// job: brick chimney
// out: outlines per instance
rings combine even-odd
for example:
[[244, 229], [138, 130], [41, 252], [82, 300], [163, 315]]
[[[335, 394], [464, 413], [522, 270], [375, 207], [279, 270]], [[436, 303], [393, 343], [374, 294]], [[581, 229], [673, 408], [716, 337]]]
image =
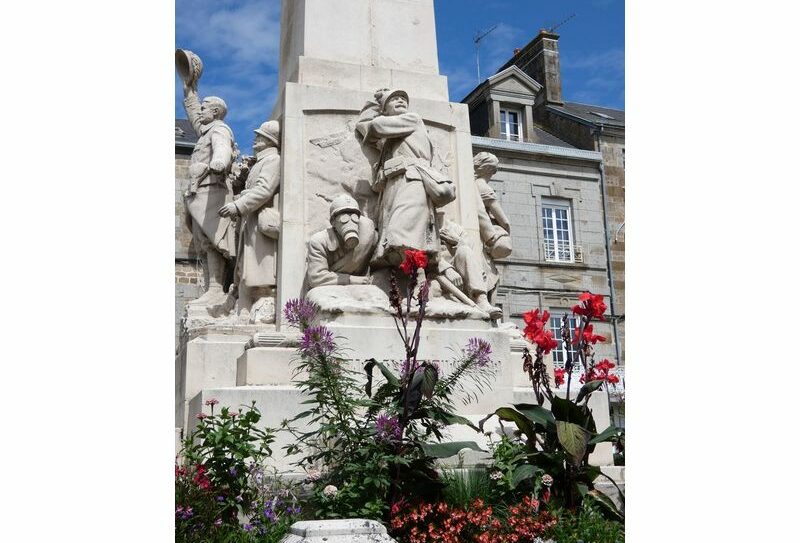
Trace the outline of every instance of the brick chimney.
[[539, 34], [498, 71], [501, 71], [513, 64], [544, 86], [543, 92], [539, 94], [547, 103], [563, 105], [559, 54], [558, 47], [558, 35], [542, 28]]

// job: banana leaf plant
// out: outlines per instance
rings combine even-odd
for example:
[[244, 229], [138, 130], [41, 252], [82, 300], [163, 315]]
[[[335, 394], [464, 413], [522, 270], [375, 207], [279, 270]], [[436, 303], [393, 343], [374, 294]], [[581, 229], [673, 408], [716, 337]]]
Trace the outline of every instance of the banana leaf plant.
[[[539, 313], [538, 309], [524, 314], [526, 325], [523, 335], [537, 347], [533, 356], [527, 348], [523, 350], [523, 369], [531, 381], [536, 404], [520, 403], [497, 409], [478, 424], [481, 429], [490, 417], [497, 416], [501, 422], [512, 422], [516, 428], [513, 433], [525, 446], [526, 454], [520, 459], [512, 478], [512, 486], [522, 488], [530, 487], [546, 501], [553, 500], [567, 508], [575, 508], [586, 498], [595, 500], [609, 517], [624, 520], [624, 493], [619, 492], [622, 508], [618, 508], [612, 500], [594, 488], [594, 481], [604, 476], [619, 490], [614, 480], [603, 474], [600, 468], [589, 463], [589, 457], [599, 443], [616, 441], [624, 430], [612, 425], [599, 433], [588, 403], [591, 395], [605, 386], [615, 386], [618, 379], [608, 371], [614, 366], [606, 360], [595, 364], [592, 344], [606, 339], [593, 333], [591, 319], [602, 319], [605, 308], [601, 295], [585, 293], [579, 298], [582, 303], [573, 307], [573, 312], [581, 316], [581, 324], [573, 336], [569, 328], [567, 315], [562, 316], [560, 336], [568, 354], [564, 369], [554, 373], [556, 386], [564, 384], [564, 373], [569, 373], [565, 398], [560, 397], [553, 392], [543, 357], [559, 344], [545, 327], [549, 320], [549, 312]], [[578, 355], [578, 361], [584, 370], [581, 380], [582, 385], [574, 399], [569, 399], [573, 362], [570, 347], [574, 341]], [[549, 403], [549, 409], [544, 407], [546, 399]]]

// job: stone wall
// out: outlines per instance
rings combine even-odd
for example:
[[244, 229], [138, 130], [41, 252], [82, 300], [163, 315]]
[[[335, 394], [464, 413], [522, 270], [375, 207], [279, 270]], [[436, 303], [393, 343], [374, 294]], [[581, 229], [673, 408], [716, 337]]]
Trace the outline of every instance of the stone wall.
[[183, 202], [183, 194], [187, 187], [189, 181], [188, 168], [191, 149], [180, 148], [176, 147], [175, 164], [175, 313], [174, 317], [176, 346], [179, 344], [181, 323], [186, 303], [200, 296], [204, 282], [203, 271], [194, 251], [192, 241], [192, 235], [185, 223], [187, 218]]
[[[473, 152], [490, 151], [498, 157], [500, 166], [491, 183], [511, 224], [513, 249], [512, 256], [497, 262], [501, 276], [494, 301], [503, 307], [503, 319], [524, 327], [522, 313], [535, 308], [548, 309], [552, 314], [570, 313], [580, 293], [587, 290], [609, 296], [609, 291], [600, 187], [600, 163], [598, 159], [569, 158], [480, 146], [473, 141]], [[543, 234], [541, 211], [543, 198], [549, 200], [560, 200], [571, 205], [574, 244], [582, 248], [584, 262], [566, 263], [546, 261], [542, 248]], [[596, 332], [609, 337], [608, 342], [596, 346], [597, 359], [615, 357], [612, 328], [608, 323], [597, 323]]]

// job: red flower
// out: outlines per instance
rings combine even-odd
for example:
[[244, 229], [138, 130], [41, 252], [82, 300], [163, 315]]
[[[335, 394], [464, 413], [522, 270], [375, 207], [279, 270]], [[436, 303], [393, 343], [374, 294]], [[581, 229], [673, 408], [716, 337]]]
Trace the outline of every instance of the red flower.
[[582, 304], [576, 305], [572, 308], [574, 314], [582, 315], [601, 320], [605, 320], [602, 314], [606, 311], [607, 307], [603, 300], [603, 295], [598, 294], [596, 295], [589, 292], [584, 292], [578, 297]]
[[582, 334], [580, 328], [576, 328], [574, 336], [573, 344], [577, 345], [583, 335], [583, 340], [587, 342], [595, 345], [598, 341], [605, 342], [607, 337], [593, 334], [593, 324], [587, 324], [584, 328]]
[[535, 309], [524, 313], [523, 316], [526, 326], [523, 332], [524, 336], [530, 341], [537, 344], [542, 350], [544, 354], [548, 354], [552, 349], [558, 347], [558, 342], [554, 340], [552, 332], [545, 330], [545, 326], [548, 322], [551, 314], [546, 310], [539, 316], [539, 309]]
[[407, 249], [405, 252], [405, 258], [399, 267], [405, 274], [410, 275], [420, 268], [426, 269], [428, 264], [428, 259], [427, 255], [424, 251]]
[[595, 365], [596, 370], [607, 373], [610, 370], [615, 367], [615, 364], [611, 362], [607, 359], [604, 359]]
[[555, 383], [557, 387], [563, 385], [565, 381], [564, 376], [566, 371], [562, 368], [555, 368], [554, 371], [554, 377]]

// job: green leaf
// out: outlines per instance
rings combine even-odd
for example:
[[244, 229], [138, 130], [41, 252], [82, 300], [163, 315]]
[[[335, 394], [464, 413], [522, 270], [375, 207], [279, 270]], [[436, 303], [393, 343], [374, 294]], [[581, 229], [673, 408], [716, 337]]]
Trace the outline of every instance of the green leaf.
[[614, 502], [607, 496], [600, 491], [593, 488], [592, 490], [588, 491], [587, 495], [597, 502], [608, 515], [624, 523], [624, 514], [619, 510]]
[[528, 438], [529, 442], [535, 442], [535, 433], [532, 421], [527, 417], [514, 409], [506, 407], [502, 407], [495, 410], [495, 415], [502, 420], [507, 421], [514, 422], [519, 430]]
[[556, 423], [556, 429], [558, 440], [568, 454], [568, 457], [572, 464], [576, 466], [580, 465], [585, 454], [588, 443], [591, 436], [589, 432], [583, 427], [573, 423], [557, 420]]
[[423, 451], [426, 456], [434, 458], [447, 458], [456, 455], [463, 449], [467, 449], [484, 452], [475, 442], [469, 441], [460, 441], [458, 442], [454, 442], [430, 444], [426, 443], [421, 444]]
[[516, 409], [534, 422], [542, 425], [549, 431], [555, 431], [555, 419], [552, 412], [540, 406], [533, 404], [527, 404], [521, 403], [519, 404], [513, 404]]
[[611, 441], [617, 436], [620, 430], [618, 427], [612, 425], [602, 432], [594, 436], [589, 442], [591, 444], [597, 444], [602, 442]]
[[590, 394], [600, 388], [604, 381], [600, 380], [594, 380], [588, 382], [582, 386], [575, 400], [576, 403], [580, 403], [582, 399]]
[[514, 489], [522, 482], [533, 477], [542, 470], [532, 465], [528, 464], [524, 464], [519, 466], [514, 470], [511, 481], [511, 488]]
[[585, 427], [588, 419], [588, 412], [570, 400], [554, 396], [552, 400], [551, 410], [556, 421], [570, 422]]
[[424, 397], [431, 400], [437, 381], [438, 383], [438, 372], [433, 366], [425, 364], [423, 374], [423, 378], [421, 387], [421, 391]]
[[466, 425], [478, 431], [479, 431], [477, 427], [467, 418], [444, 411], [442, 411], [438, 414], [438, 418], [445, 422], [448, 425], [457, 424], [461, 424]]

